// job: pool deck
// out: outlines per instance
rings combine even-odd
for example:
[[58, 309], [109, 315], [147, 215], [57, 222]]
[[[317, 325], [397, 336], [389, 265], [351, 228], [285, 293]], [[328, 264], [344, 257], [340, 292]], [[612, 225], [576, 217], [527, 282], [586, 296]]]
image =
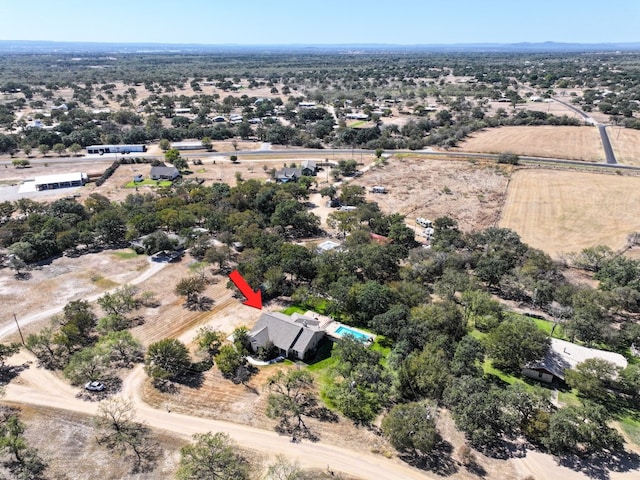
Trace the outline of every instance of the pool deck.
[[343, 327], [357, 332], [369, 338], [372, 343], [375, 338], [375, 335], [361, 330], [357, 328], [346, 325], [336, 321], [327, 316], [318, 314], [318, 313], [311, 311], [306, 311], [304, 316], [316, 319], [320, 321], [320, 325], [328, 336], [335, 340], [342, 338], [343, 337], [335, 332], [341, 327]]

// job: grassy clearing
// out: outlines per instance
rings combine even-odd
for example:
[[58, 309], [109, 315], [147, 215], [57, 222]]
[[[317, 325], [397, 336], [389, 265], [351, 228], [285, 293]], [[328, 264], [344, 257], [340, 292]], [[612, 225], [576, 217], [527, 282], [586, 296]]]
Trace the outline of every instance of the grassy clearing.
[[527, 385], [527, 383], [522, 379], [513, 375], [504, 372], [494, 367], [490, 359], [485, 359], [485, 360], [482, 366], [485, 375], [492, 375], [498, 378], [507, 384], [511, 385], [517, 383], [521, 383]]
[[[532, 318], [537, 327], [551, 337], [560, 339], [567, 340], [563, 330], [562, 326], [558, 324], [554, 330], [553, 328], [554, 322], [542, 319]], [[553, 336], [551, 333], [553, 329], [553, 334]]]
[[620, 426], [625, 435], [629, 441], [637, 446], [640, 446], [640, 421], [633, 418], [629, 416], [624, 416], [619, 419]]
[[144, 180], [140, 182], [136, 182], [132, 181], [125, 184], [124, 188], [134, 188], [140, 186], [151, 186], [168, 187], [172, 185], [172, 181], [168, 180], [159, 181], [155, 180], [148, 179], [144, 179]]
[[127, 250], [119, 252], [114, 252], [111, 254], [119, 259], [124, 260], [125, 260], [138, 257], [142, 255], [140, 254], [139, 254], [132, 249], [127, 249]]
[[103, 277], [99, 275], [95, 275], [91, 277], [91, 281], [98, 287], [104, 289], [110, 289], [115, 287], [119, 285], [118, 283], [111, 280]]
[[578, 397], [577, 390], [573, 389], [564, 391], [562, 390], [558, 390], [558, 403], [562, 405], [566, 405], [568, 406], [572, 405], [579, 406], [583, 404]]
[[201, 268], [206, 268], [209, 264], [206, 262], [202, 262], [196, 261], [189, 264], [188, 268], [191, 273], [193, 273], [197, 271]]

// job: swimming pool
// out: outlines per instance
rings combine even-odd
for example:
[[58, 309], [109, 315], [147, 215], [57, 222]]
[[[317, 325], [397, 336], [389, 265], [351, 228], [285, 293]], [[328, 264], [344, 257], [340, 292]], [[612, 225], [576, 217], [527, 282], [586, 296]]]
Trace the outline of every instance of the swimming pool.
[[341, 326], [335, 330], [335, 334], [340, 337], [344, 337], [346, 335], [350, 335], [362, 342], [368, 341], [371, 337], [368, 335], [345, 326]]

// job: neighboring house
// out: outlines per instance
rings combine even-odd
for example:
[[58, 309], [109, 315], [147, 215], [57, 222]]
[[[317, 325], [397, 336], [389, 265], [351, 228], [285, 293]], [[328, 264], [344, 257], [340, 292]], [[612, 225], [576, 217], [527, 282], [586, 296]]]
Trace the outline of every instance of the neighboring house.
[[281, 355], [292, 358], [303, 360], [313, 354], [317, 349], [319, 342], [325, 337], [325, 331], [318, 319], [296, 313], [291, 316], [276, 312], [265, 312], [260, 317], [254, 328], [248, 333], [253, 352], [257, 352], [259, 348], [267, 347], [271, 343], [279, 349]]
[[158, 166], [154, 166], [151, 168], [150, 177], [153, 180], [174, 180], [180, 176], [180, 174], [176, 167]]
[[316, 176], [317, 170], [317, 166], [315, 161], [311, 160], [305, 160], [301, 162], [301, 171], [303, 176]]
[[627, 361], [621, 354], [586, 347], [558, 339], [552, 337], [550, 347], [544, 359], [539, 361], [530, 363], [523, 368], [522, 374], [528, 377], [542, 382], [549, 383], [565, 380], [565, 371], [590, 358], [598, 358], [612, 363], [624, 369], [627, 365]]
[[276, 171], [275, 176], [276, 182], [280, 183], [297, 182], [297, 180], [303, 176], [302, 169], [298, 168], [284, 168]]
[[362, 113], [349, 113], [344, 116], [348, 119], [355, 120], [368, 120], [369, 118], [370, 117], [366, 114]]

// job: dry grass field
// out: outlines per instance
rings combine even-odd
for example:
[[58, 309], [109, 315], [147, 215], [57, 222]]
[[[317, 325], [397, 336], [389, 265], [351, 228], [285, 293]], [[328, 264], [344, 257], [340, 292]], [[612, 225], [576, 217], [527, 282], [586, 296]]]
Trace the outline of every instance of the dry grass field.
[[603, 244], [615, 249], [624, 247], [628, 233], [640, 231], [640, 178], [623, 176], [570, 171], [542, 170], [527, 169], [515, 172], [511, 179], [504, 208], [499, 225], [516, 231], [525, 242], [556, 257], [588, 247]]
[[473, 134], [459, 146], [458, 150], [466, 152], [493, 153], [513, 152], [519, 155], [535, 156], [553, 158], [560, 158], [598, 162], [604, 161], [604, 153], [598, 131], [595, 127], [549, 126], [514, 126], [488, 129]]
[[607, 131], [618, 162], [624, 164], [629, 165], [640, 166], [640, 130], [627, 129], [619, 127], [608, 127]]

